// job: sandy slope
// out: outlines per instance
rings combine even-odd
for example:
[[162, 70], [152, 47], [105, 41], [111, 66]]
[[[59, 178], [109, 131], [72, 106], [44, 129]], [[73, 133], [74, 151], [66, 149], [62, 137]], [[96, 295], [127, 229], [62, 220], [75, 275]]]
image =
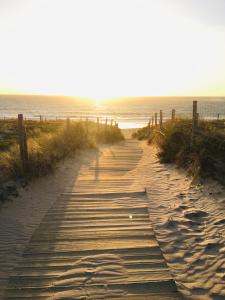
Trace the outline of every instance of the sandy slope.
[[36, 180], [27, 187], [28, 188], [20, 190], [20, 196], [12, 202], [7, 202], [0, 210], [0, 300], [1, 298], [1, 293], [6, 283], [6, 279], [17, 262], [30, 238], [46, 213], [56, 199], [58, 195], [63, 192], [68, 185], [72, 186], [75, 181], [81, 167], [89, 164], [89, 162], [95, 158], [97, 151], [93, 150], [86, 151], [82, 154], [78, 154], [73, 158], [68, 159], [60, 164], [54, 173], [42, 178]]
[[148, 146], [143, 141], [142, 146], [144, 151], [142, 159], [132, 175], [137, 179], [133, 187], [137, 188], [141, 185], [147, 187], [149, 197], [150, 215], [153, 222], [156, 233], [166, 258], [178, 284], [180, 291], [186, 296], [191, 299], [202, 299], [206, 300], [211, 299], [225, 299], [225, 190], [218, 184], [212, 181], [204, 184], [195, 186], [191, 184], [191, 179], [187, 177], [185, 172], [177, 169], [173, 166], [160, 164], [156, 155], [157, 151], [152, 146]]

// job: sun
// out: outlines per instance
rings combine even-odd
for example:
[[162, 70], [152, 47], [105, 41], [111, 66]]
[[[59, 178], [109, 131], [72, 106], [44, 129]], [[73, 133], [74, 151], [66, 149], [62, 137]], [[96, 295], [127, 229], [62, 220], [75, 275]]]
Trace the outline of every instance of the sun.
[[97, 97], [93, 98], [93, 101], [98, 105], [99, 105], [105, 102], [107, 100], [104, 98], [97, 98], [99, 97], [95, 98]]
[[97, 104], [101, 104], [107, 102], [108, 100], [116, 97], [117, 96], [112, 93], [111, 96], [109, 92], [108, 94], [107, 92], [103, 90], [100, 92], [95, 92], [88, 96]]

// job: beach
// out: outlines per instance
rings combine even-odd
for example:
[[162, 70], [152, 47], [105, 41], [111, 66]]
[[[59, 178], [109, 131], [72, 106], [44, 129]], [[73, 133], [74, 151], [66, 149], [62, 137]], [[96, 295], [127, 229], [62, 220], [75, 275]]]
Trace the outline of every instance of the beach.
[[185, 171], [177, 168], [173, 165], [161, 164], [157, 156], [157, 149], [152, 146], [148, 146], [146, 142], [142, 142], [143, 152], [143, 157], [133, 174], [136, 179], [135, 189], [140, 186], [146, 186], [148, 193], [150, 217], [153, 223], [154, 229], [165, 257], [175, 278], [178, 288], [184, 297], [195, 300], [225, 299], [225, 279], [224, 275], [225, 267], [225, 237], [224, 233], [225, 215], [224, 209], [225, 201], [225, 189], [219, 184], [212, 180], [201, 183], [192, 182], [192, 178], [188, 177]]
[[42, 0], [18, 1], [0, 1], [1, 44], [0, 51], [0, 300], [182, 300], [225, 300], [225, 38], [225, 1], [163, 0], [152, 1], [142, 0], [75, 0]]
[[[225, 298], [225, 280], [224, 275], [225, 261], [224, 242], [225, 244], [224, 229], [225, 214], [224, 209], [224, 199], [225, 191], [223, 187], [214, 181], [202, 183], [193, 183], [191, 178], [187, 176], [186, 172], [179, 169], [172, 165], [164, 165], [159, 162], [156, 149], [145, 142], [138, 142], [142, 154], [136, 165], [126, 172], [130, 191], [142, 191], [146, 189], [151, 223], [165, 259], [176, 282], [178, 289], [185, 299], [202, 300], [221, 299]], [[87, 151], [72, 159], [66, 160], [60, 164], [56, 172], [33, 182], [26, 188], [21, 191], [19, 197], [1, 207], [0, 214], [0, 231], [1, 271], [1, 291], [6, 283], [7, 276], [12, 275], [15, 267], [32, 235], [47, 212], [62, 192], [78, 191], [81, 186], [76, 180], [78, 174], [85, 174], [91, 165], [95, 164], [102, 155], [108, 155], [111, 147], [107, 146], [100, 149], [97, 156], [95, 150]], [[133, 130], [127, 130], [123, 132], [128, 139]], [[115, 188], [121, 188], [121, 185]]]

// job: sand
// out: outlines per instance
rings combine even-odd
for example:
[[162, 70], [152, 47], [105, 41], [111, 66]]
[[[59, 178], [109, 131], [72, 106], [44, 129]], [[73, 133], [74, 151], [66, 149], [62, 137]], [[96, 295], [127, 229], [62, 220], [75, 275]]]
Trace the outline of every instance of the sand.
[[[140, 191], [147, 187], [149, 211], [151, 220], [156, 236], [180, 291], [186, 299], [213, 299], [217, 300], [225, 299], [225, 218], [225, 189], [213, 181], [197, 185], [193, 185], [191, 180], [184, 171], [178, 170], [174, 166], [160, 164], [156, 155], [158, 151], [153, 147], [149, 146], [144, 142], [140, 142], [143, 151], [142, 156], [134, 168], [127, 171], [127, 183], [130, 191]], [[1, 257], [0, 266], [0, 276], [2, 287], [5, 283], [5, 280], [12, 270], [34, 231], [40, 223], [47, 211], [55, 201], [55, 197], [66, 189], [67, 193], [73, 190], [74, 184], [79, 172], [86, 172], [92, 160], [96, 165], [100, 156], [93, 152], [82, 156], [78, 159], [70, 160], [61, 165], [58, 171], [54, 174], [38, 180], [31, 184], [27, 190], [22, 191], [21, 196], [12, 203], [8, 203], [6, 207], [0, 211], [0, 253]], [[105, 178], [105, 188], [117, 189], [122, 187], [116, 185], [112, 186], [109, 178]], [[131, 134], [133, 130], [126, 130], [127, 137]], [[107, 260], [112, 259], [116, 261], [115, 257], [106, 257]], [[107, 154], [112, 149], [108, 148], [104, 150]], [[79, 184], [82, 192], [83, 187]]]
[[160, 164], [157, 155], [157, 149], [152, 146], [148, 146], [145, 142], [141, 142], [143, 150], [143, 156], [137, 167], [133, 172], [135, 180], [133, 188], [147, 187], [151, 220], [162, 250], [176, 281], [179, 291], [188, 299], [200, 299], [205, 300], [214, 299], [219, 300], [225, 299], [225, 190], [222, 186], [213, 181], [208, 181], [203, 184], [192, 185], [192, 179], [187, 176], [186, 172], [178, 169], [172, 165]]
[[97, 150], [89, 150], [82, 153], [77, 153], [75, 157], [70, 158], [59, 164], [54, 173], [49, 174], [49, 175], [35, 180], [27, 187], [19, 191], [19, 197], [14, 199], [12, 202], [7, 202], [0, 208], [0, 299], [8, 277], [12, 272], [24, 250], [25, 247], [37, 227], [40, 223], [46, 213], [59, 196], [68, 186], [72, 186], [76, 179], [81, 167], [85, 167], [91, 161], [95, 158], [98, 152]]
[[20, 261], [9, 278], [9, 282], [4, 299], [111, 299], [159, 299], [176, 300], [180, 299], [175, 283], [166, 264], [155, 236], [149, 218], [147, 197], [145, 191], [132, 191], [130, 188], [134, 179], [129, 176], [130, 171], [136, 168], [142, 156], [142, 150], [137, 141], [128, 140], [108, 147], [87, 167], [82, 167], [75, 183], [61, 194], [48, 211], [35, 231], [25, 249]]

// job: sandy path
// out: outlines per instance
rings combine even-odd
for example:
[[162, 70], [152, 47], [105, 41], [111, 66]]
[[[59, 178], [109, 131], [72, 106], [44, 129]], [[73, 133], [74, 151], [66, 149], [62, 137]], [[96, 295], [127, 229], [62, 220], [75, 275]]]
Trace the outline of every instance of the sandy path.
[[[116, 179], [116, 173], [114, 169], [116, 165], [116, 159], [111, 163], [110, 170], [113, 180], [103, 167], [102, 172], [96, 172], [100, 156], [96, 153], [90, 170], [89, 164], [82, 165], [78, 162], [73, 162], [64, 167], [64, 171], [49, 181], [47, 178], [40, 180], [40, 186], [35, 184], [25, 193], [26, 196], [9, 205], [8, 209], [0, 212], [3, 217], [0, 221], [0, 248], [2, 260], [0, 262], [1, 276], [2, 280], [7, 277], [8, 272], [16, 262], [18, 257], [22, 252], [26, 243], [48, 209], [55, 200], [55, 193], [61, 193], [67, 185], [66, 193], [74, 191], [74, 184], [78, 171], [80, 175], [85, 174], [88, 186], [96, 192], [101, 192], [106, 189], [113, 192], [121, 192], [122, 183], [121, 178], [129, 185], [129, 191], [142, 190], [147, 186], [148, 192], [150, 213], [158, 239], [181, 292], [189, 299], [200, 299], [204, 300], [213, 299], [218, 300], [225, 299], [225, 215], [225, 190], [213, 181], [204, 185], [193, 186], [185, 173], [171, 166], [160, 164], [156, 156], [156, 150], [141, 142], [143, 153], [142, 158], [135, 167], [135, 159], [129, 161], [131, 169], [127, 171], [121, 164], [119, 179]], [[113, 229], [118, 233], [117, 229], [122, 227], [112, 220], [108, 227], [107, 222], [103, 223], [106, 230], [102, 230], [101, 235], [107, 234], [109, 227], [113, 225]], [[81, 177], [78, 185], [78, 180], [75, 185], [81, 192], [85, 192], [85, 182]], [[86, 219], [83, 223], [87, 223], [85, 231], [95, 232], [95, 228]], [[113, 156], [114, 150], [109, 148], [105, 153], [105, 158]], [[29, 205], [34, 208], [31, 216], [23, 209]], [[61, 236], [63, 236], [70, 225], [61, 228]], [[71, 208], [79, 209], [74, 203], [67, 207], [69, 213]], [[70, 171], [72, 179], [69, 184], [67, 175]], [[136, 197], [129, 202], [137, 205]], [[39, 195], [46, 198], [45, 202], [40, 201]], [[116, 258], [104, 257], [105, 262]], [[119, 203], [124, 206], [124, 197]], [[80, 200], [79, 207], [86, 203]], [[125, 134], [129, 135], [133, 132], [128, 130]], [[102, 186], [97, 183], [100, 178], [102, 182]], [[58, 268], [66, 262], [59, 262]], [[129, 228], [124, 227], [124, 235]], [[107, 198], [108, 203], [111, 207], [110, 198]], [[99, 205], [98, 198], [94, 204]], [[134, 226], [134, 230], [141, 229]], [[125, 156], [130, 155], [129, 150]], [[85, 162], [90, 161], [88, 157]], [[72, 263], [68, 259], [68, 264]]]
[[134, 192], [132, 185], [134, 178], [130, 174], [137, 166], [142, 156], [142, 152], [137, 141], [127, 141], [104, 150], [101, 156], [97, 156], [90, 166], [81, 168], [75, 185], [71, 183], [68, 188], [51, 207], [34, 233], [26, 247], [20, 262], [11, 275], [5, 299], [122, 299], [165, 299], [169, 300], [180, 299], [174, 282], [166, 265], [149, 220], [148, 203], [146, 195], [142, 188]]
[[143, 142], [143, 154], [142, 158], [134, 172], [129, 175], [134, 178], [133, 188], [137, 189], [143, 186], [147, 187], [149, 200], [150, 212], [150, 216], [153, 221], [156, 234], [169, 265], [174, 275], [180, 291], [189, 299], [199, 299], [206, 300], [211, 299], [220, 300], [225, 299], [225, 189], [213, 181], [203, 185], [194, 186], [184, 171], [178, 170], [174, 166], [160, 164], [156, 155], [157, 150]]

